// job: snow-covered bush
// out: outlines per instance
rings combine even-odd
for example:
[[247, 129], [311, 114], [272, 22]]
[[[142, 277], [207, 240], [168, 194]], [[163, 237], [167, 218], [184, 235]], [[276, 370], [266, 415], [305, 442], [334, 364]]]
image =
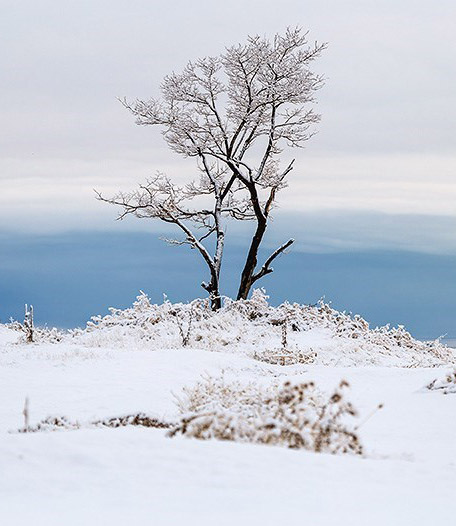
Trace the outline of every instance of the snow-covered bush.
[[17, 341], [18, 344], [25, 343], [29, 344], [34, 343], [58, 343], [62, 341], [65, 333], [57, 328], [39, 327], [35, 326], [34, 321], [34, 309], [32, 305], [29, 306], [25, 303], [25, 309], [24, 320], [22, 323], [11, 318], [9, 323], [5, 325], [7, 328], [21, 333], [21, 337]]
[[310, 352], [302, 350], [295, 344], [290, 347], [288, 340], [288, 327], [289, 321], [287, 316], [282, 322], [282, 334], [281, 347], [272, 349], [268, 348], [260, 352], [255, 351], [253, 358], [267, 363], [284, 366], [298, 364], [310, 364], [316, 362], [317, 354], [310, 348]]
[[317, 358], [317, 353], [311, 350], [307, 352], [300, 349], [296, 346], [289, 348], [282, 348], [266, 349], [260, 352], [254, 352], [253, 358], [260, 361], [271, 364], [285, 366], [299, 364], [312, 364], [316, 362]]
[[65, 332], [59, 329], [55, 328], [33, 326], [33, 331], [30, 330], [30, 326], [13, 320], [4, 326], [8, 328], [21, 333], [21, 337], [17, 340], [17, 344], [26, 343], [48, 343], [55, 344], [61, 342], [64, 338]]
[[44, 432], [60, 430], [73, 430], [81, 428], [81, 424], [77, 421], [73, 422], [64, 416], [49, 416], [32, 426], [26, 425], [18, 430], [19, 433], [25, 433]]
[[197, 299], [188, 304], [178, 303], [174, 304], [166, 299], [161, 305], [152, 304], [147, 294], [141, 291], [132, 307], [125, 310], [109, 307], [110, 314], [103, 316], [93, 316], [84, 329], [69, 330], [74, 340], [96, 346], [116, 346], [123, 347], [127, 346], [152, 347], [158, 345], [162, 347], [180, 347], [188, 345], [192, 335], [192, 325], [201, 322], [210, 316], [211, 312], [207, 300]]
[[345, 399], [345, 391], [349, 384], [343, 380], [331, 396], [326, 397], [318, 391], [312, 382], [296, 384], [286, 382], [281, 386], [264, 387], [251, 383], [246, 385], [239, 382], [226, 382], [223, 377], [218, 378], [206, 377], [193, 388], [184, 388], [184, 399], [178, 399], [178, 405], [181, 415], [180, 423], [170, 431], [170, 437], [179, 434], [200, 439], [214, 439], [277, 445], [293, 448], [302, 448], [317, 452], [362, 454], [362, 448], [355, 430], [348, 422], [349, 418], [356, 416], [356, 412], [351, 404]]
[[[94, 316], [85, 328], [70, 332], [75, 343], [89, 346], [149, 349], [180, 348], [188, 346], [214, 351], [238, 352], [262, 361], [287, 365], [303, 363], [313, 363], [327, 365], [360, 365], [433, 366], [455, 363], [455, 356], [452, 350], [438, 341], [424, 342], [415, 339], [401, 326], [394, 328], [387, 326], [372, 329], [362, 317], [338, 311], [322, 301], [315, 305], [304, 305], [285, 303], [276, 307], [269, 305], [267, 296], [260, 288], [253, 292], [251, 299], [236, 301], [225, 299], [223, 307], [214, 313], [206, 300], [195, 300], [188, 304], [179, 303], [174, 304], [166, 300], [160, 305], [152, 304], [147, 295], [142, 292], [131, 308], [123, 310], [110, 307], [108, 316]], [[287, 326], [287, 346], [283, 345], [283, 325]]]
[[427, 385], [427, 389], [432, 390], [436, 390], [440, 391], [444, 394], [456, 393], [456, 368], [441, 378], [435, 379], [429, 384]]
[[116, 428], [130, 426], [135, 426], [166, 429], [170, 428], [171, 424], [153, 416], [148, 415], [144, 413], [138, 413], [136, 414], [126, 415], [96, 420], [85, 423], [77, 421], [73, 421], [64, 416], [51, 416], [47, 417], [36, 424], [31, 426], [27, 424], [17, 432], [24, 433], [45, 432], [63, 430], [75, 430], [83, 428], [98, 427], [103, 427]]
[[91, 425], [102, 427], [108, 427], [115, 428], [129, 426], [136, 426], [145, 427], [166, 429], [171, 427], [171, 424], [160, 419], [154, 416], [151, 416], [144, 413], [138, 413], [131, 415], [126, 415], [118, 417], [107, 418], [91, 422]]

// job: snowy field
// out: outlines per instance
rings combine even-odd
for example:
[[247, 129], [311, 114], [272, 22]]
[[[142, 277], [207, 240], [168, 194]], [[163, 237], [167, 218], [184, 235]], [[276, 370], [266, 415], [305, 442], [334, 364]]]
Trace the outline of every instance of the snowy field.
[[[416, 355], [410, 363], [406, 348], [402, 365], [397, 360], [398, 350], [376, 363], [374, 346], [360, 347], [360, 338], [353, 340], [351, 354], [348, 339], [335, 340], [329, 331], [304, 332], [302, 338], [311, 340], [311, 349], [320, 348], [326, 365], [318, 362], [283, 365], [264, 362], [228, 345], [214, 353], [191, 342], [185, 348], [173, 342], [168, 332], [169, 346], [160, 349], [150, 343], [142, 345], [128, 337], [121, 346], [118, 334], [96, 339], [93, 332], [77, 334], [58, 343], [17, 344], [20, 333], [0, 325], [0, 473], [0, 525], [97, 525], [136, 524], [167, 525], [274, 525], [279, 524], [338, 525], [415, 525], [454, 524], [453, 500], [456, 494], [456, 395], [425, 389], [426, 385], [454, 369], [450, 361], [424, 367], [416, 365]], [[132, 426], [113, 429], [88, 426], [94, 420], [143, 412], [167, 422], [178, 418], [175, 396], [201, 379], [201, 374], [266, 385], [276, 382], [313, 380], [321, 390], [330, 393], [343, 378], [351, 384], [348, 396], [359, 412], [359, 435], [364, 447], [364, 456], [324, 454], [273, 446], [167, 436], [167, 430]], [[82, 424], [80, 429], [25, 433], [15, 432], [24, 426], [23, 408], [26, 396], [29, 400], [29, 417], [31, 426], [50, 415], [60, 415]], [[381, 402], [385, 406], [363, 422]], [[353, 354], [361, 354], [358, 367]], [[337, 351], [342, 365], [335, 365]]]

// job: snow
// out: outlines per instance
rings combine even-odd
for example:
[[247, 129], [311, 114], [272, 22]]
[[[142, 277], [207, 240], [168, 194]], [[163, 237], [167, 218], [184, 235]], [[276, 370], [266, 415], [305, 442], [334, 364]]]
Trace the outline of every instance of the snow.
[[448, 373], [442, 377], [434, 379], [428, 386], [427, 384], [427, 389], [434, 390], [440, 390], [443, 394], [447, 394], [456, 393], [456, 367], [454, 370]]
[[451, 524], [454, 516], [451, 504], [454, 499], [454, 468], [422, 462], [417, 463], [404, 459], [359, 459], [314, 454], [264, 446], [179, 439], [166, 439], [158, 430], [131, 429], [91, 430], [12, 436], [2, 446], [2, 457], [9, 459], [1, 487], [8, 509], [2, 513], [3, 524], [124, 524], [127, 520], [134, 524], [170, 525], [175, 524], [285, 524], [289, 521], [323, 525], [408, 524]]
[[[364, 356], [347, 364], [348, 342], [340, 351], [331, 333], [320, 328], [305, 336], [319, 346], [330, 345], [334, 356], [331, 365], [313, 364], [275, 365], [256, 360], [247, 352], [229, 347], [217, 352], [191, 346], [182, 349], [170, 336], [170, 348], [144, 344], [128, 347], [131, 335], [120, 345], [107, 345], [109, 339], [99, 334], [98, 346], [89, 345], [87, 334], [57, 343], [17, 344], [19, 333], [0, 325], [0, 524], [26, 525], [118, 525], [125, 523], [163, 525], [265, 525], [299, 523], [315, 526], [400, 525], [451, 524], [455, 521], [452, 506], [456, 492], [456, 439], [455, 396], [425, 389], [435, 378], [443, 378], [454, 368], [448, 364], [437, 367], [394, 367], [398, 359], [367, 366]], [[385, 406], [360, 426], [359, 434], [366, 451], [364, 457], [330, 455], [270, 446], [166, 437], [166, 430], [130, 426], [116, 429], [89, 427], [94, 419], [144, 412], [165, 420], [176, 420], [177, 408], [173, 394], [179, 395], [183, 387], [194, 385], [205, 374], [268, 385], [273, 382], [313, 380], [322, 391], [331, 392], [343, 378], [351, 384], [348, 396], [364, 420], [381, 402]], [[50, 415], [63, 415], [84, 425], [81, 429], [31, 433], [14, 432], [24, 425], [22, 412], [26, 396], [29, 400], [31, 425]], [[373, 346], [352, 354], [374, 353]], [[338, 361], [351, 366], [334, 365]]]
[[[337, 311], [328, 304], [320, 302], [316, 305], [302, 305], [285, 303], [277, 307], [268, 305], [268, 296], [260, 289], [256, 289], [249, 300], [234, 302], [227, 299], [223, 308], [214, 313], [203, 300], [195, 300], [189, 304], [173, 304], [167, 301], [160, 305], [153, 305], [145, 294], [141, 293], [131, 308], [123, 310], [111, 308], [109, 316], [94, 316], [85, 329], [72, 331], [70, 341], [83, 346], [105, 348], [144, 349], [182, 348], [184, 338], [188, 338], [189, 346], [214, 351], [231, 352], [267, 361], [272, 357], [283, 354], [283, 327], [286, 329], [287, 350], [290, 358], [309, 357], [313, 363], [324, 365], [347, 366], [371, 365], [420, 367], [440, 365], [456, 361], [456, 353], [438, 341], [422, 342], [415, 339], [401, 326], [394, 328], [389, 327], [371, 328], [366, 320], [359, 316]], [[55, 335], [50, 332], [47, 339], [55, 339]]]

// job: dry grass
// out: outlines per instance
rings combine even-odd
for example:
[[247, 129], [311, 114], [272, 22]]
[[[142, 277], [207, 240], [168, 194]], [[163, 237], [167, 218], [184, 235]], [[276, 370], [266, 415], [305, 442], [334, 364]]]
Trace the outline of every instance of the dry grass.
[[443, 394], [447, 394], [456, 393], [456, 369], [454, 369], [441, 378], [435, 379], [426, 386], [428, 390], [433, 390], [442, 392]]
[[301, 448], [316, 452], [362, 454], [363, 450], [354, 427], [349, 424], [349, 419], [356, 416], [356, 411], [344, 395], [349, 384], [343, 380], [331, 396], [325, 397], [316, 388], [312, 382], [301, 383], [294, 385], [287, 381], [281, 386], [263, 387], [253, 384], [242, 385], [238, 382], [225, 382], [223, 378], [206, 377], [193, 388], [184, 390], [184, 398], [178, 400], [181, 416], [180, 423], [170, 430], [169, 436], [183, 435], [204, 440], [213, 439], [276, 445], [297, 449]]
[[144, 413], [128, 415], [96, 420], [84, 424], [77, 421], [72, 421], [64, 416], [56, 416], [48, 417], [42, 420], [37, 424], [33, 426], [26, 425], [22, 428], [17, 431], [22, 433], [45, 432], [63, 430], [74, 430], [83, 428], [100, 427], [116, 428], [130, 426], [138, 426], [152, 428], [167, 429], [171, 427], [171, 424], [155, 417], [151, 417]]

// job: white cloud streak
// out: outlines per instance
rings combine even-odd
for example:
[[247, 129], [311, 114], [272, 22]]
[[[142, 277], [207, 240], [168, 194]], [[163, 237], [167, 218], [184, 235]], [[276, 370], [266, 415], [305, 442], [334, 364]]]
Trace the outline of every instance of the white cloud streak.
[[[243, 40], [248, 33], [272, 34], [296, 23], [311, 29], [310, 38], [331, 43], [329, 49], [316, 66], [329, 80], [319, 96], [323, 119], [318, 134], [305, 151], [287, 152], [287, 156], [297, 155], [296, 169], [280, 200], [282, 215], [297, 214], [320, 234], [307, 239], [314, 246], [352, 248], [358, 245], [407, 248], [408, 238], [415, 249], [445, 251], [453, 242], [452, 234], [439, 232], [440, 227], [450, 228], [456, 213], [456, 158], [453, 151], [456, 132], [456, 71], [451, 67], [456, 51], [456, 41], [453, 36], [456, 7], [453, 1], [407, 0], [359, 0], [318, 2], [283, 0], [280, 9], [270, 0], [234, 1], [222, 4], [206, 0], [190, 3], [179, 0], [164, 3], [136, 0], [67, 1], [57, 9], [54, 0], [14, 2], [5, 0], [0, 22], [1, 70], [6, 81], [0, 85], [0, 230], [47, 232], [88, 229], [161, 229], [135, 220], [122, 225], [112, 222], [116, 211], [95, 201], [93, 187], [110, 194], [121, 188], [127, 190], [159, 169], [182, 180], [194, 174], [185, 161], [174, 157], [161, 142], [158, 131], [136, 127], [115, 96], [146, 97], [156, 94], [162, 77], [173, 69], [179, 70], [189, 58], [219, 53], [224, 46]], [[417, 239], [413, 219], [419, 216], [423, 231], [435, 226], [434, 241]], [[318, 227], [318, 217], [331, 217], [335, 226], [346, 225], [333, 236]], [[353, 217], [365, 217], [375, 235], [361, 235]], [[393, 230], [398, 220], [402, 227]]]

